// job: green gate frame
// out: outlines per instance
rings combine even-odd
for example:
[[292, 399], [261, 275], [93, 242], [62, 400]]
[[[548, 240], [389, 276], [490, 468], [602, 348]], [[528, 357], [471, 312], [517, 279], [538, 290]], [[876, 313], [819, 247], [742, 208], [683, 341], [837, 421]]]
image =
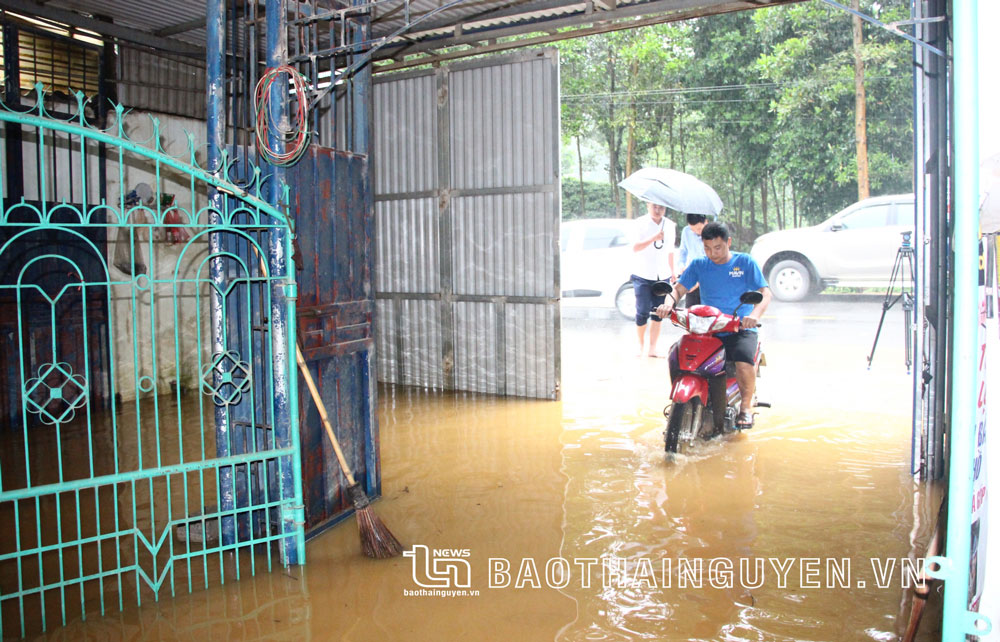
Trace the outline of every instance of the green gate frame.
[[[17, 281], [0, 280], [0, 307], [5, 299], [17, 312], [16, 348], [2, 358], [16, 360], [21, 430], [0, 432], [0, 637], [19, 631], [21, 637], [98, 609], [102, 616], [113, 602], [123, 610], [134, 585], [135, 605], [186, 584], [188, 593], [217, 573], [220, 584], [239, 577], [248, 564], [252, 575], [263, 556], [270, 571], [275, 547], [283, 565], [304, 563], [303, 508], [295, 357], [295, 273], [292, 261], [293, 222], [263, 198], [268, 178], [256, 167], [248, 185], [228, 181], [233, 162], [223, 153], [221, 166], [213, 172], [198, 167], [194, 137], [187, 135], [187, 159], [174, 159], [160, 144], [160, 121], [153, 119], [150, 147], [126, 136], [124, 107], [116, 104], [104, 130], [87, 121], [88, 99], [76, 93], [76, 115], [66, 121], [47, 114], [45, 88], [35, 85], [35, 106], [19, 112], [0, 104], [0, 120], [35, 129], [41, 194], [37, 202], [4, 200], [6, 184], [0, 194], [0, 256], [19, 249], [32, 258], [14, 266]], [[97, 143], [108, 147], [107, 160], [117, 162], [121, 195], [115, 203], [88, 204], [88, 159]], [[82, 186], [81, 204], [59, 201], [45, 139], [56, 145], [57, 134]], [[142, 162], [155, 177], [153, 204], [126, 204], [125, 165]], [[154, 236], [181, 229], [184, 246], [169, 277], [157, 276]], [[131, 330], [133, 399], [118, 400], [122, 374], [116, 371], [116, 338]], [[128, 244], [130, 274], [82, 232], [101, 227]], [[197, 365], [184, 364], [180, 346], [193, 340], [181, 333], [180, 315], [187, 291], [193, 291]], [[188, 182], [189, 207], [164, 208], [160, 197], [166, 170]], [[95, 401], [97, 358], [88, 347], [95, 336], [106, 345], [109, 392], [103, 409]], [[87, 279], [84, 267], [57, 250], [68, 238], [100, 265], [99, 278]], [[158, 308], [173, 301], [173, 364], [169, 345], [157, 345]], [[83, 345], [62, 346], [63, 314], [73, 313], [83, 325]], [[45, 265], [58, 265], [64, 282], [54, 293], [29, 280]], [[88, 300], [108, 303], [106, 336], [88, 325]], [[29, 328], [29, 299], [32, 311], [47, 307], [48, 327]], [[116, 328], [113, 294], [128, 308], [130, 319]], [[149, 362], [140, 363], [140, 326], [149, 332]], [[148, 274], [135, 268], [134, 260], [144, 247], [149, 254]], [[62, 357], [65, 352], [82, 353], [74, 365]], [[170, 393], [161, 385], [166, 376], [174, 377]], [[205, 432], [215, 428], [215, 453]], [[181, 273], [187, 260], [194, 276]], [[28, 238], [49, 239], [31, 246]], [[208, 199], [210, 190], [225, 197]]]

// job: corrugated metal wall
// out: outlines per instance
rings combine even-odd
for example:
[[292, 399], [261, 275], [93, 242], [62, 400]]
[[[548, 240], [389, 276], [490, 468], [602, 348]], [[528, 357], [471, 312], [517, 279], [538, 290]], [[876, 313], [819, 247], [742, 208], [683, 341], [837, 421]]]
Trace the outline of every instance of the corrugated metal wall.
[[553, 48], [461, 63], [432, 70], [380, 77], [375, 82], [374, 131], [377, 260], [376, 266], [378, 375], [382, 381], [418, 386], [542, 398], [559, 397], [558, 224], [560, 218], [558, 56]]
[[118, 50], [116, 75], [119, 102], [133, 108], [201, 119], [205, 119], [207, 102], [205, 94], [206, 82], [204, 61], [172, 56], [167, 56], [120, 44]]

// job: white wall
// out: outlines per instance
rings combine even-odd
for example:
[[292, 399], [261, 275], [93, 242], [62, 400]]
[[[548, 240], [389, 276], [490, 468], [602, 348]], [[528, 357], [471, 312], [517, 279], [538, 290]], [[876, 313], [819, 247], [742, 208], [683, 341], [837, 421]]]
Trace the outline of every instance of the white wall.
[[[119, 227], [114, 227], [123, 194], [143, 181], [159, 192], [175, 194], [175, 204], [187, 212], [196, 212], [208, 206], [207, 189], [182, 172], [158, 164], [140, 155], [106, 146], [107, 217], [109, 221], [107, 257], [111, 294], [111, 320], [112, 358], [116, 393], [123, 401], [134, 398], [139, 387], [148, 394], [169, 392], [174, 382], [185, 388], [198, 388], [200, 377], [198, 362], [199, 325], [202, 329], [201, 342], [202, 362], [206, 367], [211, 358], [208, 288], [204, 284], [174, 283], [179, 258], [183, 255], [183, 263], [177, 277], [183, 279], [209, 278], [207, 265], [198, 273], [199, 266], [208, 255], [207, 237], [203, 236], [189, 244], [168, 242], [164, 226], [139, 227], [142, 250], [149, 275], [133, 279], [131, 274], [114, 266]], [[87, 141], [82, 155], [80, 137], [47, 130], [40, 145], [36, 128], [22, 127], [24, 198], [28, 201], [47, 200], [50, 204], [64, 201], [79, 205], [85, 199], [96, 206], [99, 193], [98, 144]], [[204, 121], [131, 111], [124, 122], [127, 137], [147, 148], [155, 148], [153, 116], [159, 120], [159, 141], [164, 152], [187, 163], [190, 154], [187, 134], [192, 134], [199, 161], [204, 163], [206, 128]], [[7, 143], [5, 128], [0, 123], [0, 174]], [[5, 207], [10, 208], [10, 190], [3, 175]], [[38, 177], [44, 171], [44, 187], [40, 188]], [[145, 223], [153, 223], [153, 216], [146, 215]]]
[[[146, 376], [155, 381], [158, 393], [170, 392], [173, 382], [187, 389], [198, 388], [200, 376], [198, 369], [199, 323], [201, 327], [202, 364], [207, 365], [211, 358], [208, 288], [190, 283], [174, 284], [175, 272], [180, 279], [208, 279], [207, 263], [199, 273], [198, 268], [208, 255], [207, 235], [191, 243], [171, 244], [166, 238], [165, 227], [153, 228], [151, 240], [146, 238], [142, 249], [149, 274], [156, 285], [136, 291], [130, 282], [112, 287], [114, 371], [117, 375], [117, 392], [126, 400], [136, 395], [136, 383]], [[167, 167], [160, 167], [158, 182], [156, 165], [138, 156], [126, 157], [121, 164], [109, 154], [108, 163], [108, 199], [118, 199], [121, 191], [127, 192], [143, 182], [163, 193], [175, 194], [178, 207], [195, 213], [208, 205], [207, 189], [201, 184], [192, 191], [190, 176]], [[166, 153], [184, 160], [189, 155], [186, 132], [195, 135], [196, 145], [203, 146], [206, 133], [205, 122], [179, 117], [158, 115], [161, 145]], [[145, 146], [152, 147], [153, 122], [146, 114], [134, 114], [127, 122], [126, 132], [133, 141], [149, 141]], [[117, 230], [111, 229], [108, 241], [108, 258], [113, 280], [127, 280], [130, 276], [114, 266]], [[183, 263], [178, 273], [177, 267], [183, 251]]]

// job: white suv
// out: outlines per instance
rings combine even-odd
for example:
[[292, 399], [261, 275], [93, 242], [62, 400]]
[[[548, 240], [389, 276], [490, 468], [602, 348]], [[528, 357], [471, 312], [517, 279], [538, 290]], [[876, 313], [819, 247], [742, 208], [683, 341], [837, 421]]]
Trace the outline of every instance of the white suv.
[[870, 198], [851, 205], [819, 225], [764, 234], [755, 241], [750, 253], [761, 267], [776, 298], [783, 301], [798, 301], [809, 293], [830, 285], [853, 287], [888, 287], [894, 262], [903, 239], [902, 233], [914, 230], [914, 194], [904, 194]]

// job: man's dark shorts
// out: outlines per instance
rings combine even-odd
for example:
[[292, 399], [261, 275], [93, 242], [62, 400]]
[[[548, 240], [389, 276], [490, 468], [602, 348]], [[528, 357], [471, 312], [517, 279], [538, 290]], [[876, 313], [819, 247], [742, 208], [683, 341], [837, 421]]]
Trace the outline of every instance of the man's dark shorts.
[[758, 342], [758, 333], [754, 331], [742, 330], [737, 333], [728, 333], [715, 336], [723, 343], [725, 348], [727, 361], [743, 362], [754, 365]]
[[650, 280], [639, 277], [633, 274], [631, 278], [636, 300], [636, 310], [635, 321], [637, 326], [644, 326], [650, 318], [659, 323], [662, 319], [650, 311], [655, 307], [661, 305], [665, 302], [665, 296], [654, 296], [652, 293], [652, 284], [656, 282], [655, 280]]

